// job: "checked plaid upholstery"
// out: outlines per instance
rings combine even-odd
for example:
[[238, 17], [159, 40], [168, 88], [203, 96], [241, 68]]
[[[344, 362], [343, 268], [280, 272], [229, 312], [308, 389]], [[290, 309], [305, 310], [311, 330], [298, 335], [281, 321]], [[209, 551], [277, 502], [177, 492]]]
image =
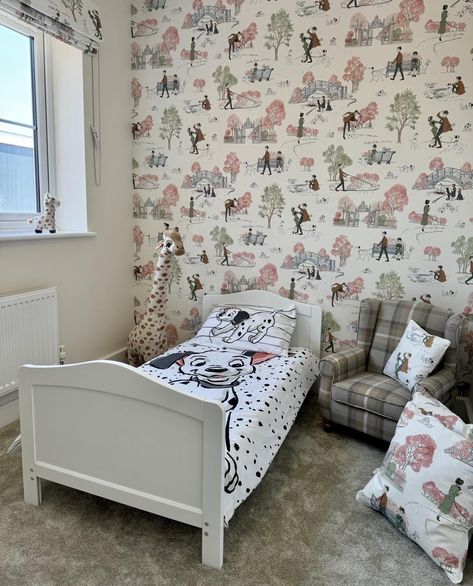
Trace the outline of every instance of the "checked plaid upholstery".
[[322, 418], [341, 424], [387, 441], [392, 438], [399, 417], [410, 396], [410, 392], [396, 381], [382, 374], [385, 364], [401, 338], [411, 318], [428, 332], [449, 339], [451, 344], [445, 356], [434, 373], [417, 385], [445, 404], [450, 404], [454, 396], [457, 379], [459, 353], [458, 349], [462, 344], [466, 333], [467, 321], [465, 317], [428, 304], [406, 300], [383, 301], [376, 299], [364, 299], [359, 308], [357, 348], [327, 355], [320, 361], [320, 373], [319, 402]]

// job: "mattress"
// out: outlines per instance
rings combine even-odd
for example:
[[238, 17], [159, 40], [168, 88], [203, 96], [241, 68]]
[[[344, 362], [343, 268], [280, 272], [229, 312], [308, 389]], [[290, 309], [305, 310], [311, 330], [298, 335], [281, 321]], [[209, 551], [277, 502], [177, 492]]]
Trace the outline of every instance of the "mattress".
[[292, 425], [307, 393], [318, 375], [318, 358], [306, 348], [290, 348], [287, 358], [264, 353], [227, 349], [217, 349], [195, 343], [191, 340], [178, 346], [139, 368], [139, 370], [184, 392], [205, 399], [222, 401], [226, 412], [225, 443], [224, 516], [227, 524], [236, 509], [260, 483]]

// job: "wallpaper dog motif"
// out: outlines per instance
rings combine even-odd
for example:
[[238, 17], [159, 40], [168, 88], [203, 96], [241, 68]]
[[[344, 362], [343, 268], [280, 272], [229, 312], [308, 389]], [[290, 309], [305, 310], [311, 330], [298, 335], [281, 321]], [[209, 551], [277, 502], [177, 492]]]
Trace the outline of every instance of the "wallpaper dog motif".
[[[178, 223], [188, 254], [174, 263], [171, 283], [171, 325], [167, 328], [170, 343], [190, 336], [200, 326], [201, 296], [209, 293], [264, 288], [296, 300], [322, 304], [325, 313], [324, 340], [332, 352], [354, 345], [359, 299], [372, 295], [385, 299], [410, 298], [473, 314], [473, 218], [472, 116], [473, 106], [472, 54], [473, 2], [458, 0], [445, 5], [424, 0], [340, 0], [333, 2], [255, 0], [139, 1], [131, 4], [131, 33], [133, 177], [135, 316], [141, 319], [153, 269], [153, 248], [165, 222]], [[473, 360], [473, 327], [463, 357], [466, 374]]]

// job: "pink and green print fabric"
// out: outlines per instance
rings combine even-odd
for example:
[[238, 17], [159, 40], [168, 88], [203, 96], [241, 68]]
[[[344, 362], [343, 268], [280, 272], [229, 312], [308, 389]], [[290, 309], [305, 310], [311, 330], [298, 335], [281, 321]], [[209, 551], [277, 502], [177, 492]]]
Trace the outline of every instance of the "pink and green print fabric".
[[462, 581], [473, 521], [473, 425], [467, 425], [446, 407], [429, 395], [416, 392], [403, 410], [397, 426], [395, 435], [385, 456], [383, 463], [363, 490], [359, 491], [356, 498], [359, 502], [380, 512], [387, 517], [398, 530], [416, 543], [444, 570], [451, 581], [456, 584]]

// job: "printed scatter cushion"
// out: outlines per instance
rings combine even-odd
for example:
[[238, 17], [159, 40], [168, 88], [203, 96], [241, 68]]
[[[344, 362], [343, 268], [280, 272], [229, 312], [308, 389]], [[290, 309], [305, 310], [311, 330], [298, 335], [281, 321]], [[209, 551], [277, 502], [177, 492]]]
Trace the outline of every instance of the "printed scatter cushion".
[[193, 340], [199, 343], [216, 347], [263, 352], [287, 357], [290, 341], [296, 324], [296, 311], [295, 304], [283, 309], [276, 309], [267, 307], [225, 305], [215, 307]]
[[403, 410], [397, 426], [395, 435], [385, 456], [383, 463], [363, 490], [359, 491], [356, 498], [359, 502], [382, 513], [404, 534], [420, 546], [442, 568], [453, 583], [461, 583], [469, 542], [469, 534], [473, 526], [473, 425], [467, 425], [447, 408], [429, 395], [416, 392]]
[[396, 380], [408, 389], [411, 390], [422, 380], [426, 378], [435, 368], [441, 360], [450, 345], [450, 341], [438, 336], [432, 335], [425, 331], [414, 321], [410, 320], [402, 337], [386, 364], [383, 373]]

